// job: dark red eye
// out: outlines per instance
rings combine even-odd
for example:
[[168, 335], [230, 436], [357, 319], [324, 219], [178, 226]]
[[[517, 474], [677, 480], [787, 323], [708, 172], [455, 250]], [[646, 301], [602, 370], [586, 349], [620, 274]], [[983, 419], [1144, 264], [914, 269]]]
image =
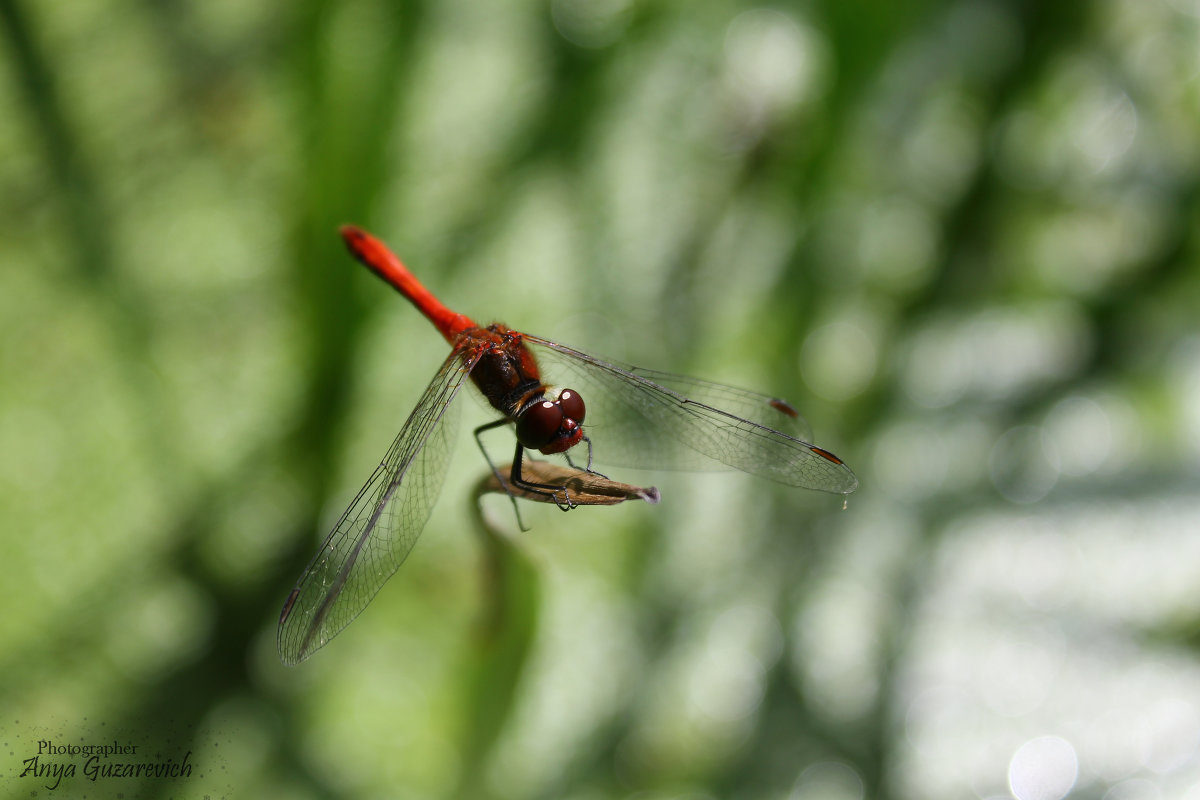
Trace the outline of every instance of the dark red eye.
[[577, 423], [583, 423], [586, 409], [582, 398], [576, 391], [569, 389], [563, 389], [558, 398], [558, 402], [561, 407], [566, 418], [573, 420]]
[[529, 407], [518, 420], [516, 426], [516, 435], [519, 442], [524, 446], [531, 449], [539, 449], [550, 443], [558, 432], [563, 420], [563, 410], [559, 405], [549, 401], [540, 401]]

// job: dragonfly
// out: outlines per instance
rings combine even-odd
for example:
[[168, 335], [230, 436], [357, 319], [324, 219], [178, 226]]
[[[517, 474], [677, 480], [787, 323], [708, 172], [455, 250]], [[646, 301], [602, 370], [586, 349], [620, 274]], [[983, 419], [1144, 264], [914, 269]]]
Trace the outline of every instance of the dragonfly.
[[[281, 661], [292, 666], [306, 660], [359, 615], [406, 559], [427, 522], [447, 473], [458, 416], [456, 400], [470, 382], [500, 416], [474, 430], [483, 454], [482, 433], [512, 424], [517, 444], [507, 477], [511, 497], [536, 497], [567, 510], [591, 501], [573, 496], [569, 481], [538, 481], [547, 471], [524, 466], [527, 452], [562, 457], [578, 473], [596, 475], [593, 464], [641, 468], [696, 469], [731, 468], [792, 486], [848, 496], [859, 486], [853, 471], [834, 453], [810, 443], [811, 431], [795, 408], [782, 399], [708, 381], [606, 361], [554, 341], [494, 323], [484, 326], [442, 304], [379, 239], [350, 224], [340, 230], [351, 255], [409, 300], [439, 331], [452, 348], [379, 464], [337, 522], [287, 598], [279, 618], [277, 642]], [[557, 383], [545, 383], [543, 368]]]

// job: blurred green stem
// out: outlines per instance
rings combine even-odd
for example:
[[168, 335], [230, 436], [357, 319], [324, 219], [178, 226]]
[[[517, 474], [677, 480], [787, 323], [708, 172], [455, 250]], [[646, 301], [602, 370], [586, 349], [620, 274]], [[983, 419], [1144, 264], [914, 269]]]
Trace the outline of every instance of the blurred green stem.
[[110, 231], [112, 215], [76, 131], [81, 127], [73, 123], [58, 90], [53, 59], [38, 41], [25, 9], [17, 0], [0, 0], [0, 24], [9, 42], [13, 70], [29, 110], [30, 138], [41, 144], [54, 195], [61, 198], [62, 224], [75, 277], [67, 280], [96, 296], [106, 326], [114, 335], [113, 346], [124, 354], [117, 359], [125, 386], [134, 393], [134, 401], [139, 407], [140, 442], [150, 463], [154, 465], [164, 491], [174, 487], [164, 483], [179, 472], [180, 457], [171, 444], [178, 438], [167, 434], [173, 427], [149, 350], [153, 332], [147, 312], [148, 304], [115, 278], [112, 270], [115, 249]]
[[464, 686], [465, 711], [460, 780], [453, 796], [467, 800], [477, 800], [487, 796], [486, 768], [516, 704], [522, 677], [537, 635], [541, 600], [541, 582], [536, 565], [513, 541], [490, 523], [484, 513], [481, 501], [488, 488], [481, 484], [471, 505], [476, 529], [480, 534], [484, 607], [475, 644], [468, 653]]
[[55, 193], [63, 198], [64, 222], [74, 253], [75, 266], [80, 276], [92, 280], [102, 279], [111, 271], [112, 251], [106, 223], [107, 216], [93, 176], [81, 154], [81, 148], [73, 133], [59, 94], [51, 60], [37, 40], [25, 10], [17, 0], [0, 0], [0, 20], [10, 45], [10, 58], [31, 119], [32, 136], [45, 150], [45, 160], [54, 184]]

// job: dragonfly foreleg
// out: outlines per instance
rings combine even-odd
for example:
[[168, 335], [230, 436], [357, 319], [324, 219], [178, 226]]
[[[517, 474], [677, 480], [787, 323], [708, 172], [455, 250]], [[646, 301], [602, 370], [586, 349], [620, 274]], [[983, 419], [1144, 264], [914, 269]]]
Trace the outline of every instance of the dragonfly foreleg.
[[550, 497], [561, 510], [568, 511], [576, 507], [575, 503], [572, 499], [569, 492], [564, 486], [528, 481], [523, 478], [521, 473], [525, 447], [518, 442], [516, 448], [510, 473], [510, 478], [512, 485], [529, 492]]
[[[591, 440], [585, 433], [581, 438], [587, 445], [587, 463], [583, 470], [590, 474], [595, 475], [608, 480], [609, 476], [592, 469], [593, 453]], [[563, 453], [569, 465], [574, 469], [580, 469], [573, 461], [568, 453]]]

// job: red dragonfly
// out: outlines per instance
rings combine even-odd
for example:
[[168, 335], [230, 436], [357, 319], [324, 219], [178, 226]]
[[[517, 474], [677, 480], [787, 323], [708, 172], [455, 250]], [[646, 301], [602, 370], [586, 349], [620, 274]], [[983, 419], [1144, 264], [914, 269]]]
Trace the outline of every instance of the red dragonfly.
[[[853, 472], [835, 454], [807, 442], [812, 435], [795, 408], [780, 399], [702, 380], [607, 362], [547, 339], [516, 331], [498, 323], [484, 327], [441, 304], [379, 240], [353, 226], [344, 226], [340, 232], [354, 257], [412, 301], [453, 347], [379, 465], [338, 521], [286, 600], [279, 619], [278, 649], [284, 663], [299, 664], [346, 627], [369, 603], [406, 558], [427, 521], [446, 474], [457, 417], [455, 401], [469, 378], [501, 417], [476, 429], [476, 439], [487, 429], [515, 424], [516, 445], [508, 485], [552, 499], [565, 511], [576, 505], [564, 486], [530, 481], [521, 474], [525, 450], [564, 455], [572, 468], [578, 469], [568, 452], [582, 444], [587, 456], [583, 469], [591, 473], [593, 462], [624, 466], [680, 469], [733, 468], [793, 486], [840, 494], [851, 494], [859, 484]], [[542, 379], [541, 364], [563, 384], [548, 386]]]

